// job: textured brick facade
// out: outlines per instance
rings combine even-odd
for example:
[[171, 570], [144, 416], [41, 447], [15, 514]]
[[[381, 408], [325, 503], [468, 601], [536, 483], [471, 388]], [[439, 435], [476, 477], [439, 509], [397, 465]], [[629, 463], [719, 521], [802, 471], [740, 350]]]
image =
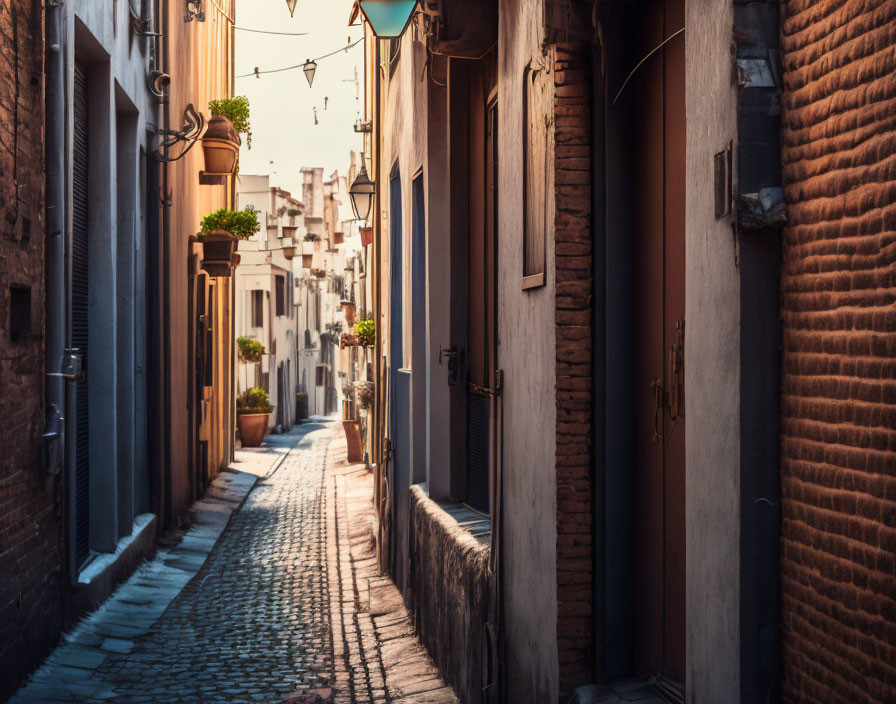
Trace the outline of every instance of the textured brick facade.
[[558, 649], [561, 698], [592, 679], [592, 524], [591, 461], [592, 433], [592, 307], [591, 154], [592, 140], [590, 54], [559, 44], [555, 50], [554, 126], [555, 130], [555, 173], [556, 361], [556, 413]]
[[789, 223], [784, 232], [781, 301], [783, 355], [781, 410], [782, 529], [781, 548], [783, 699], [789, 702], [896, 702], [896, 3], [886, 0], [859, 2], [800, 0], [783, 3], [781, 42], [784, 83], [782, 146]]
[[40, 460], [43, 419], [43, 264], [44, 242], [43, 211], [44, 186], [43, 153], [43, 8], [38, 0], [14, 0], [0, 4], [0, 321], [0, 502], [0, 683], [1, 701], [54, 644], [62, 625], [62, 577], [60, 480], [43, 475]]

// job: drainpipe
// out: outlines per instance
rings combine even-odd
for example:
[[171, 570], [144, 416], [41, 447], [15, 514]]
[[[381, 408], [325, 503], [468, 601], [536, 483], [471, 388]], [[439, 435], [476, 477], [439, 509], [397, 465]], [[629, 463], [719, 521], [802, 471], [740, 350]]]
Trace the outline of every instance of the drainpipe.
[[[65, 380], [63, 373], [67, 331], [66, 309], [65, 224], [65, 91], [63, 45], [64, 28], [62, 3], [55, 4], [47, 3], [45, 17], [46, 45], [45, 112], [46, 116], [45, 137], [46, 212], [45, 293], [46, 328], [45, 337], [45, 423], [42, 439], [42, 467], [48, 476], [60, 474], [64, 465], [65, 445], [63, 416], [66, 397]], [[63, 485], [62, 514], [67, 520], [73, 500], [71, 481]], [[70, 581], [77, 577], [73, 550], [67, 550], [67, 571]], [[63, 534], [69, 539], [74, 534], [66, 527]]]

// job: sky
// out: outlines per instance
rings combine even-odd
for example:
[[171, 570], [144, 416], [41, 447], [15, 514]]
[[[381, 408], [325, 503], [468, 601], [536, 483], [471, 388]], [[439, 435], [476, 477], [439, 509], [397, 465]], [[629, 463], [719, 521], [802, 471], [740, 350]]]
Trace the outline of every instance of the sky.
[[[319, 61], [311, 89], [301, 68], [253, 77], [236, 78], [235, 94], [249, 97], [252, 146], [248, 149], [244, 138], [240, 156], [240, 173], [245, 174], [271, 174], [271, 184], [290, 191], [301, 199], [300, 172], [301, 167], [323, 167], [325, 178], [337, 169], [347, 173], [350, 150], [361, 151], [362, 139], [353, 129], [359, 110], [363, 111], [363, 44]], [[296, 65], [339, 49], [363, 37], [362, 27], [347, 27], [353, 0], [298, 0], [292, 19], [285, 0], [251, 0], [237, 3], [236, 27], [280, 32], [307, 32], [307, 36], [283, 36], [236, 30], [235, 59], [236, 76], [253, 73], [256, 66], [262, 71]], [[356, 67], [359, 84], [357, 93], [354, 80]], [[317, 111], [318, 125], [314, 124], [314, 107]]]

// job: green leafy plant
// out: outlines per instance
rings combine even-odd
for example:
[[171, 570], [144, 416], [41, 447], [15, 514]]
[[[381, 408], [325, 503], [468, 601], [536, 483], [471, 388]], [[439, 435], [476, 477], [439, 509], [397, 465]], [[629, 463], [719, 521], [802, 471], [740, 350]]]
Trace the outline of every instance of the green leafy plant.
[[254, 414], [269, 413], [273, 411], [273, 406], [270, 405], [268, 392], [261, 388], [256, 387], [243, 392], [237, 399], [237, 412], [243, 414]]
[[217, 100], [213, 100], [209, 102], [209, 110], [213, 116], [223, 116], [230, 120], [236, 132], [247, 134], [247, 146], [251, 147], [250, 107], [249, 100], [246, 96], [236, 96], [231, 98], [224, 98]]
[[358, 321], [355, 326], [355, 331], [358, 338], [359, 345], [367, 347], [371, 347], [374, 346], [376, 338], [375, 325], [374, 321], [370, 319]]
[[201, 223], [200, 230], [202, 234], [209, 234], [219, 229], [227, 231], [239, 239], [247, 239], [260, 229], [257, 212], [253, 210], [236, 211], [227, 209], [221, 209], [204, 217]]
[[261, 358], [266, 352], [265, 346], [261, 343], [248, 337], [239, 337], [237, 341], [239, 348], [240, 357], [247, 362], [260, 362]]

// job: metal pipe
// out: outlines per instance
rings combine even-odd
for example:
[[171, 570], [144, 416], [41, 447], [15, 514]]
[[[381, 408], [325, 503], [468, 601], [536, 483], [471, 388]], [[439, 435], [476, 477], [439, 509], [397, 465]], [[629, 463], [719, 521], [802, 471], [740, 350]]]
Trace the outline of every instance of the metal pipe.
[[[62, 4], [47, 4], [44, 21], [46, 34], [45, 120], [45, 216], [46, 230], [45, 277], [45, 373], [44, 389], [45, 401], [45, 421], [42, 452], [43, 470], [49, 474], [59, 474], [65, 465], [65, 443], [64, 420], [66, 393], [63, 371], [67, 334], [66, 305], [65, 216], [65, 64], [63, 50], [64, 29]], [[73, 482], [67, 474], [64, 478], [62, 501], [64, 520], [72, 517], [68, 508], [73, 505]], [[70, 583], [76, 574], [74, 550], [68, 549], [66, 570]], [[68, 526], [63, 530], [68, 544], [73, 535]]]

